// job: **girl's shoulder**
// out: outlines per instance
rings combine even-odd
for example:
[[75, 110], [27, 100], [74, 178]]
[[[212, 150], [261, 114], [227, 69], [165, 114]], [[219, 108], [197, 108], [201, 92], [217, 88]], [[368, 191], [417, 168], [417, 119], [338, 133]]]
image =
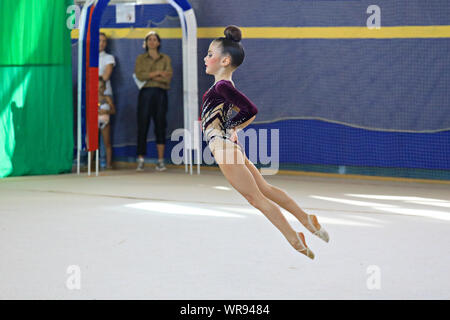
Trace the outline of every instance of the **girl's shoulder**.
[[223, 88], [226, 87], [230, 87], [234, 88], [234, 86], [232, 82], [228, 80], [219, 80], [219, 81], [215, 83], [207, 90], [205, 92], [203, 96], [204, 97], [209, 94], [214, 93], [219, 94], [220, 96], [220, 91], [223, 91]]
[[214, 86], [216, 89], [217, 90], [226, 90], [228, 89], [235, 90], [236, 88], [233, 82], [229, 80], [220, 80], [214, 84]]
[[224, 80], [220, 80], [214, 84], [214, 86], [227, 85], [229, 85], [234, 86], [233, 82], [232, 82], [229, 80], [222, 79]]
[[99, 56], [99, 57], [108, 58], [114, 58], [114, 57], [113, 55], [108, 53], [105, 51], [103, 51]]
[[233, 82], [228, 80], [221, 80], [216, 83], [215, 83], [213, 87], [215, 92], [216, 92], [220, 95], [226, 95], [235, 93], [237, 90], [235, 87]]

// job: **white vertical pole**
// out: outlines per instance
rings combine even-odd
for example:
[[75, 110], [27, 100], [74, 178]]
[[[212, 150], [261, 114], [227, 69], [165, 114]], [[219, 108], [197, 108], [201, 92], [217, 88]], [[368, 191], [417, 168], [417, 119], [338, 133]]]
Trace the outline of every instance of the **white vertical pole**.
[[[182, 8], [173, 0], [167, 0], [177, 12], [178, 16], [179, 16], [182, 33], [182, 43], [183, 75], [183, 86], [184, 124], [185, 129], [189, 130], [189, 124], [190, 120], [189, 115], [188, 90], [188, 84], [189, 80], [188, 73], [187, 47], [187, 39], [186, 30], [187, 26], [185, 20], [184, 14]], [[190, 156], [188, 153], [192, 149], [190, 148], [191, 142], [186, 143], [186, 139], [190, 139], [190, 136], [186, 137], [185, 135], [184, 140], [184, 152], [185, 172], [188, 172], [187, 166]]]
[[98, 176], [99, 172], [99, 149], [97, 149], [96, 152], [96, 176]]
[[199, 175], [200, 169], [200, 157], [202, 145], [201, 143], [201, 139], [197, 139], [198, 135], [196, 135], [198, 124], [197, 120], [199, 116], [198, 111], [199, 109], [198, 100], [197, 65], [197, 24], [195, 14], [192, 8], [184, 12], [187, 29], [187, 61], [189, 81], [188, 82], [188, 88], [189, 124], [189, 131], [191, 134], [191, 138], [193, 141], [192, 148], [196, 150], [198, 158], [197, 171]]
[[[190, 159], [189, 157], [190, 171], [190, 175], [192, 175], [193, 160], [192, 157], [193, 157], [192, 152], [194, 151], [193, 149], [189, 149], [189, 155]], [[190, 135], [191, 137], [191, 134]]]
[[91, 151], [88, 151], [88, 176], [92, 175], [91, 174]]
[[202, 146], [201, 131], [201, 123], [196, 121], [195, 120], [194, 135], [194, 145], [196, 146], [197, 158], [197, 174], [200, 174], [200, 163], [202, 160], [201, 155]]
[[95, 0], [90, 0], [85, 3], [82, 9], [81, 13], [81, 17], [79, 26], [78, 49], [78, 84], [77, 119], [77, 174], [80, 174], [80, 154], [82, 146], [81, 137], [81, 119], [82, 87], [83, 83], [82, 83], [83, 49], [84, 32], [85, 28], [86, 21], [87, 9], [93, 4]]

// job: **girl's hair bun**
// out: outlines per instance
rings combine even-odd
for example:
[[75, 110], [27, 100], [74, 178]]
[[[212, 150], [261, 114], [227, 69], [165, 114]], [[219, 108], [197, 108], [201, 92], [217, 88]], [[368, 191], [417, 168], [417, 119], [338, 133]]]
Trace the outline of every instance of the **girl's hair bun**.
[[240, 42], [242, 38], [242, 34], [240, 28], [234, 25], [229, 25], [231, 26], [227, 26], [224, 31], [225, 38], [236, 42]]

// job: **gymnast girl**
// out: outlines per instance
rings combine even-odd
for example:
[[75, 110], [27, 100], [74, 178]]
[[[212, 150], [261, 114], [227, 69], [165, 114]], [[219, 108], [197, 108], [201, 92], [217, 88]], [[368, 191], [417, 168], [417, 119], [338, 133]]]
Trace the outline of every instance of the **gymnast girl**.
[[[225, 37], [221, 37], [212, 41], [209, 47], [207, 55], [204, 59], [207, 74], [215, 76], [215, 82], [203, 96], [201, 116], [202, 129], [209, 147], [221, 171], [230, 184], [254, 207], [261, 211], [279, 230], [287, 240], [296, 250], [314, 260], [314, 254], [306, 244], [303, 232], [296, 232], [290, 225], [277, 205], [283, 208], [292, 214], [312, 233], [326, 242], [330, 241], [328, 234], [320, 224], [316, 216], [305, 213], [287, 193], [281, 189], [266, 182], [260, 172], [246, 156], [237, 139], [237, 132], [250, 124], [255, 118], [258, 111], [256, 106], [242, 93], [236, 89], [232, 79], [232, 74], [244, 60], [244, 51], [241, 42], [242, 34], [240, 28], [232, 25], [225, 28], [224, 33]], [[236, 116], [231, 117], [232, 109], [238, 112]]]

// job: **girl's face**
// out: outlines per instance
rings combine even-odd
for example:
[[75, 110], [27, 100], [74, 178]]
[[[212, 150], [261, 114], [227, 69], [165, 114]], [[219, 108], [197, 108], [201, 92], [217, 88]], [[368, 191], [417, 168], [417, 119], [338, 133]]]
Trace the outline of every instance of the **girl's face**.
[[155, 35], [150, 35], [147, 40], [147, 47], [150, 49], [157, 49], [159, 47], [160, 43]]
[[213, 41], [210, 45], [206, 56], [204, 59], [206, 70], [204, 71], [208, 74], [213, 75], [217, 73], [220, 69], [227, 66], [228, 65], [227, 60], [228, 59], [229, 61], [229, 57], [223, 57], [222, 54], [221, 47], [220, 43]]
[[100, 34], [99, 43], [99, 52], [101, 52], [105, 50], [107, 45], [107, 40], [105, 36], [101, 35]]

